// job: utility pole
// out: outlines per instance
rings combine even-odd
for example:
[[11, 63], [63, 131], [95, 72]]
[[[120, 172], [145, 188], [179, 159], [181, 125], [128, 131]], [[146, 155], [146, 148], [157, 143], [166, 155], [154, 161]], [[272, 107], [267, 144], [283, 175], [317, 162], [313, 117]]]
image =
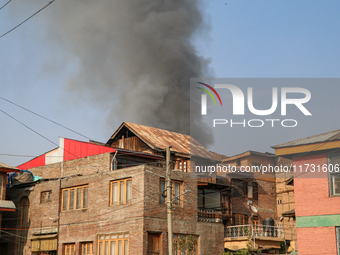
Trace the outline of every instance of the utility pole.
[[168, 232], [168, 255], [173, 255], [173, 237], [172, 218], [172, 192], [171, 175], [171, 171], [170, 162], [171, 164], [170, 157], [170, 147], [172, 146], [167, 146], [166, 149], [166, 177], [167, 203], [167, 212]]

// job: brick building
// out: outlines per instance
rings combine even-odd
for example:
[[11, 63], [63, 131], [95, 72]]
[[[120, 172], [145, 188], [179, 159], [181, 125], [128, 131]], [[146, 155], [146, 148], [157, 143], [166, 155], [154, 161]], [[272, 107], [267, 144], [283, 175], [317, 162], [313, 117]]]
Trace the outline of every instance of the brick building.
[[[40, 176], [41, 180], [16, 185], [8, 190], [8, 198], [13, 200], [19, 209], [15, 217], [8, 215], [5, 222], [6, 228], [11, 229], [2, 242], [7, 245], [9, 254], [27, 255], [32, 254], [64, 254], [68, 255], [93, 254], [103, 255], [142, 254], [167, 254], [167, 232], [166, 207], [164, 203], [165, 175], [164, 163], [165, 146], [172, 145], [171, 158], [173, 164], [172, 179], [173, 195], [177, 196], [187, 191], [191, 191], [173, 201], [173, 228], [175, 244], [181, 240], [191, 240], [195, 247], [195, 254], [208, 255], [220, 254], [223, 250], [224, 227], [221, 219], [231, 214], [224, 207], [231, 197], [224, 198], [220, 192], [231, 189], [228, 185], [216, 184], [215, 178], [197, 178], [190, 172], [194, 164], [208, 159], [218, 163], [216, 157], [195, 141], [195, 153], [190, 152], [190, 136], [124, 122], [105, 145], [93, 142], [87, 143], [61, 138], [59, 147], [22, 165], [21, 168], [27, 168], [36, 176]], [[218, 196], [204, 196], [207, 206], [212, 199], [220, 199], [213, 208], [198, 208], [198, 187], [201, 185], [209, 186]]]
[[1, 228], [0, 234], [0, 250], [7, 251], [7, 247], [6, 245], [2, 245], [1, 242], [3, 239], [1, 236], [2, 235], [6, 232], [3, 228], [1, 224], [2, 222], [2, 214], [6, 212], [7, 212], [11, 213], [8, 215], [13, 215], [16, 210], [15, 204], [10, 200], [6, 200], [6, 188], [8, 173], [15, 173], [20, 172], [20, 170], [11, 166], [8, 165], [0, 162], [0, 230]]
[[340, 130], [334, 131], [289, 142], [280, 145], [274, 146], [276, 155], [285, 157], [293, 160], [295, 206], [295, 210], [297, 233], [297, 238], [299, 253], [303, 255], [320, 254], [336, 255], [340, 254], [340, 181], [339, 171], [340, 163]]
[[[246, 247], [248, 238], [247, 233], [241, 230], [246, 227], [254, 240], [256, 248], [266, 252], [277, 252], [281, 248], [281, 244], [284, 240], [284, 235], [282, 225], [278, 224], [279, 220], [276, 213], [275, 182], [275, 176], [271, 173], [263, 173], [259, 171], [262, 166], [276, 166], [276, 155], [269, 153], [264, 153], [253, 151], [248, 151], [241, 154], [230, 157], [221, 161], [223, 165], [234, 167], [241, 172], [237, 173], [229, 173], [225, 175], [227, 181], [234, 187], [231, 198], [233, 216], [227, 224], [226, 229], [225, 247], [231, 250], [238, 250]], [[265, 226], [268, 222], [272, 222], [272, 226], [271, 231]]]
[[280, 220], [278, 224], [282, 225], [286, 242], [286, 251], [293, 254], [298, 252], [297, 240], [296, 227], [295, 206], [294, 189], [294, 183], [293, 172], [291, 168], [292, 162], [293, 161], [280, 157], [277, 163], [278, 166], [284, 166], [288, 167], [290, 171], [286, 172], [282, 171], [282, 172], [275, 173], [276, 190], [277, 212], [277, 217]]

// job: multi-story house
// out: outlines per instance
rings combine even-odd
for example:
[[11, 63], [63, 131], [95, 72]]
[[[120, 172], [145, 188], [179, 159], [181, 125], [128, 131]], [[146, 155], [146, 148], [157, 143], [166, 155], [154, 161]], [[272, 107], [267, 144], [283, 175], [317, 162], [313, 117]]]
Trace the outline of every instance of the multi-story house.
[[1, 242], [4, 239], [1, 237], [5, 232], [6, 234], [6, 229], [4, 229], [2, 225], [1, 225], [3, 213], [8, 212], [10, 212], [13, 217], [13, 212], [17, 211], [16, 210], [15, 204], [10, 200], [6, 200], [6, 187], [8, 175], [8, 173], [15, 173], [20, 172], [20, 170], [11, 166], [8, 165], [0, 162], [0, 247], [0, 251], [7, 251], [7, 247], [6, 245], [2, 245]]
[[297, 140], [274, 146], [273, 147], [277, 156], [285, 157], [292, 160], [292, 170], [294, 173], [294, 182], [295, 212], [296, 221], [298, 250], [298, 254], [305, 255], [319, 254], [336, 255], [340, 254], [340, 173], [340, 130], [334, 131]]
[[276, 165], [276, 155], [269, 153], [264, 153], [253, 151], [248, 151], [241, 154], [230, 157], [222, 160], [222, 164], [238, 170], [224, 175], [226, 179], [233, 187], [231, 198], [232, 210], [232, 218], [225, 223], [225, 247], [232, 251], [246, 248], [249, 236], [251, 237], [254, 247], [264, 252], [278, 252], [284, 239], [284, 232], [276, 213], [275, 182], [274, 174], [267, 172], [263, 173], [262, 168], [266, 167], [268, 168]]
[[288, 171], [282, 171], [275, 173], [276, 192], [277, 212], [277, 218], [279, 218], [278, 224], [282, 226], [284, 230], [285, 242], [285, 251], [296, 255], [298, 250], [297, 243], [296, 225], [295, 210], [294, 187], [294, 181], [292, 167], [292, 161], [281, 157], [279, 157], [277, 164], [279, 166], [284, 166], [290, 170]]
[[174, 248], [177, 254], [182, 254], [182, 244], [186, 242], [194, 249], [194, 254], [219, 254], [223, 251], [224, 235], [223, 220], [232, 215], [230, 204], [230, 186], [216, 183], [216, 177], [198, 178], [192, 171], [194, 165], [206, 161], [218, 162], [215, 156], [188, 136], [164, 130], [147, 127], [124, 122], [105, 145], [93, 142], [88, 143], [60, 138], [60, 147], [19, 166], [30, 171], [36, 176], [40, 176], [37, 181], [14, 185], [8, 191], [8, 197], [12, 199], [19, 209], [14, 217], [6, 219], [6, 228], [11, 229], [6, 236], [9, 254], [27, 255], [32, 254], [57, 254], [74, 255], [87, 254], [110, 255], [143, 254], [154, 255], [167, 254], [167, 220], [165, 182], [165, 147], [171, 145], [172, 175]]

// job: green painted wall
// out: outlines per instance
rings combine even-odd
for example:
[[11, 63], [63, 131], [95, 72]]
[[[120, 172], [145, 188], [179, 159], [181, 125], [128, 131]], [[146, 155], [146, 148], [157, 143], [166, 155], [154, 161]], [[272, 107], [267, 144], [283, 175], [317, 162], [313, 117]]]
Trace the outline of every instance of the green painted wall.
[[311, 216], [297, 217], [296, 220], [296, 227], [298, 228], [317, 227], [323, 227], [340, 226], [340, 214], [338, 215], [327, 215], [315, 216]]

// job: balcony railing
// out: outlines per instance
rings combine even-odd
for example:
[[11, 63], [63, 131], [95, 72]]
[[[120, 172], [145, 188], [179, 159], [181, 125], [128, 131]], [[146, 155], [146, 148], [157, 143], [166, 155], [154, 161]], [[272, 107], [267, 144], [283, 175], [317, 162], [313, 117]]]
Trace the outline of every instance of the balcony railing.
[[230, 209], [224, 208], [226, 209], [198, 209], [198, 221], [201, 222], [222, 222], [223, 220], [223, 219], [231, 217], [231, 209]]
[[258, 237], [279, 238], [284, 238], [284, 232], [283, 227], [277, 226], [255, 225], [240, 225], [236, 226], [233, 226], [225, 227], [225, 235], [223, 235], [227, 238], [247, 237], [250, 235], [253, 237]]

